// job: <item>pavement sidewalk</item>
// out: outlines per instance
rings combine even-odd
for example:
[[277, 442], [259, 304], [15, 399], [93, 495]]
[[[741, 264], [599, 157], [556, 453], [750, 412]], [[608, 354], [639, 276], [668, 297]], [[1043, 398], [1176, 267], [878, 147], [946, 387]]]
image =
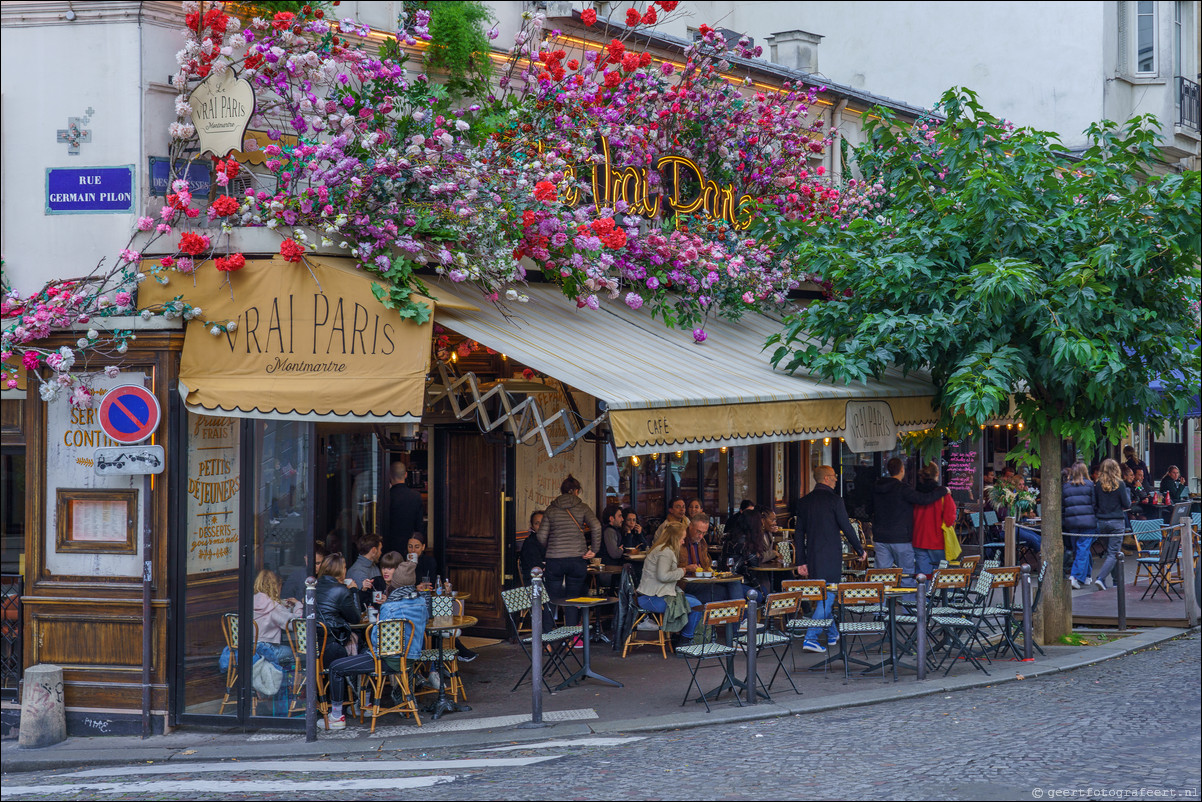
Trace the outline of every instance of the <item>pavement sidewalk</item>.
[[[857, 678], [845, 686], [840, 668], [826, 676], [798, 673], [800, 694], [774, 689], [772, 701], [737, 707], [728, 693], [709, 713], [697, 705], [680, 706], [680, 693], [687, 681], [681, 662], [644, 653], [642, 661], [622, 660], [614, 656], [600, 662], [595, 651], [594, 666], [624, 681], [626, 688], [614, 689], [588, 682], [544, 698], [546, 727], [525, 729], [520, 722], [529, 720], [530, 686], [510, 694], [512, 678], [497, 675], [513, 660], [498, 660], [489, 671], [465, 677], [476, 717], [458, 713], [418, 728], [408, 724], [384, 726], [398, 717], [383, 718], [374, 735], [357, 726], [334, 734], [319, 730], [317, 741], [307, 744], [298, 732], [182, 729], [145, 740], [124, 736], [74, 737], [52, 747], [25, 750], [14, 741], [6, 741], [0, 754], [0, 770], [7, 773], [134, 763], [306, 758], [341, 759], [375, 755], [388, 751], [444, 747], [481, 749], [524, 742], [688, 728], [720, 723], [750, 721], [874, 704], [951, 691], [1033, 679], [1117, 658], [1199, 630], [1162, 627], [1129, 633], [1109, 643], [1088, 647], [1044, 647], [1048, 654], [1031, 663], [994, 661], [989, 676], [959, 665], [951, 676], [931, 675], [921, 684], [907, 671], [896, 682]], [[479, 718], [480, 712], [509, 714]], [[484, 656], [469, 667], [478, 672]]]

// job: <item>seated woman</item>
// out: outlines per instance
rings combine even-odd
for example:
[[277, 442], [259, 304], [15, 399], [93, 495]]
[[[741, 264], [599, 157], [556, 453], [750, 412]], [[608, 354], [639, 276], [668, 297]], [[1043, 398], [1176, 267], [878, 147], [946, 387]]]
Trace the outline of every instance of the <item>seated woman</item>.
[[770, 590], [771, 584], [769, 574], [758, 574], [750, 569], [762, 564], [769, 562], [778, 556], [776, 551], [772, 549], [771, 541], [763, 530], [761, 515], [753, 510], [742, 515], [732, 517], [723, 545], [722, 557], [728, 569], [743, 574], [743, 597], [751, 589], [760, 590], [761, 598]]
[[[661, 614], [667, 611], [669, 599], [681, 592], [675, 584], [684, 577], [686, 570], [698, 570], [696, 565], [678, 567], [678, 554], [684, 540], [686, 529], [684, 525], [677, 522], [668, 522], [662, 527], [645, 560], [638, 590], [638, 603], [641, 609]], [[690, 645], [694, 632], [702, 616], [701, 610], [694, 610], [702, 604], [696, 597], [685, 594], [684, 600], [690, 610], [687, 622], [681, 631], [676, 646]]]
[[1159, 484], [1159, 492], [1167, 495], [1168, 503], [1175, 504], [1186, 500], [1188, 494], [1187, 489], [1187, 484], [1181, 476], [1178, 466], [1171, 464]]
[[258, 642], [270, 647], [275, 658], [274, 662], [278, 665], [292, 662], [291, 649], [289, 645], [281, 642], [282, 631], [290, 621], [301, 616], [303, 612], [302, 604], [296, 599], [292, 598], [282, 601], [280, 597], [281, 580], [274, 571], [265, 568], [260, 571], [256, 577], [254, 585], [255, 594], [253, 599], [254, 611], [254, 619], [258, 632]]
[[328, 636], [323, 654], [327, 665], [348, 654], [350, 649], [357, 648], [357, 642], [350, 628], [350, 623], [358, 623], [361, 618], [360, 610], [353, 591], [345, 585], [346, 564], [342, 554], [335, 553], [327, 556], [318, 568], [315, 592], [315, 607], [317, 619], [327, 627]]
[[649, 532], [645, 534], [644, 529], [638, 518], [637, 513], [631, 508], [623, 508], [623, 539], [622, 544], [624, 548], [648, 549], [651, 545], [648, 539]]
[[[390, 574], [386, 588], [388, 596], [380, 608], [380, 621], [402, 618], [409, 620], [417, 630], [414, 634], [407, 653], [407, 659], [416, 659], [421, 652], [428, 613], [425, 601], [419, 594], [415, 586], [416, 565], [406, 560], [401, 562]], [[364, 653], [352, 656], [346, 656], [329, 663], [331, 708], [328, 717], [328, 727], [331, 731], [345, 729], [345, 716], [343, 710], [343, 696], [346, 680], [352, 677], [373, 673], [375, 660], [369, 650], [365, 649]], [[399, 670], [399, 660], [395, 658], [385, 658], [389, 668], [394, 671]], [[373, 638], [373, 644], [378, 646], [378, 638]]]

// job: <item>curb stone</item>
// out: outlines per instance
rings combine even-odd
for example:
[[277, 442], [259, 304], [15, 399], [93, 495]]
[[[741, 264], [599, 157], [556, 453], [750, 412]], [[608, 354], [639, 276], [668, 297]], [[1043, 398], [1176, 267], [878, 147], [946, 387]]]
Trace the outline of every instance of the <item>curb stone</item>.
[[[403, 749], [502, 745], [564, 737], [621, 732], [659, 732], [817, 713], [902, 700], [1017, 681], [1020, 674], [1025, 681], [1085, 667], [1140, 651], [1177, 638], [1199, 634], [1200, 628], [1183, 629], [1160, 627], [1129, 635], [1086, 656], [1073, 655], [1028, 665], [1031, 670], [986, 676], [967, 676], [944, 682], [935, 677], [920, 686], [900, 687], [891, 682], [818, 698], [793, 697], [705, 713], [685, 712], [638, 719], [557, 722], [541, 729], [506, 728], [433, 734], [419, 743], [410, 736], [389, 739], [319, 740], [313, 743], [291, 740], [247, 743], [243, 733], [199, 733], [192, 744], [181, 742], [178, 746], [105, 744], [106, 738], [70, 739], [56, 746], [26, 750], [9, 741], [0, 755], [0, 769], [4, 774], [149, 762], [179, 763], [271, 757], [320, 757], [330, 759], [364, 757]], [[205, 742], [233, 736], [235, 741]]]

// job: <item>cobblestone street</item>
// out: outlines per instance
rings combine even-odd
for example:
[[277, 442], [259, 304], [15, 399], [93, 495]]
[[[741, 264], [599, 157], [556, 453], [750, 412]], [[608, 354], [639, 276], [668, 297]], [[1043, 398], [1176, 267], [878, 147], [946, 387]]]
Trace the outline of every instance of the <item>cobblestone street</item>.
[[1200, 638], [1194, 633], [1135, 654], [1044, 678], [856, 708], [752, 722], [612, 738], [576, 738], [479, 749], [415, 749], [381, 752], [375, 760], [314, 761], [148, 765], [5, 775], [2, 799], [98, 798], [111, 799], [330, 799], [343, 790], [356, 799], [838, 799], [1038, 799], [1199, 798], [1202, 712]]

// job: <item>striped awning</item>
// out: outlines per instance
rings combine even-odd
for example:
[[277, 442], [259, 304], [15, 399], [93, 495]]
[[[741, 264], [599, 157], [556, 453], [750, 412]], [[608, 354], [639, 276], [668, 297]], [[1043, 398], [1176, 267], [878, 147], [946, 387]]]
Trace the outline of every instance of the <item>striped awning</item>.
[[834, 385], [812, 377], [788, 374], [773, 368], [763, 344], [782, 327], [780, 321], [761, 314], [748, 314], [736, 322], [715, 319], [706, 324], [707, 340], [698, 345], [690, 332], [669, 328], [643, 310], [632, 310], [619, 303], [605, 303], [599, 310], [580, 309], [554, 285], [531, 285], [523, 290], [530, 298], [528, 303], [509, 302], [504, 312], [481, 298], [474, 287], [443, 280], [428, 285], [436, 300], [436, 322], [605, 402], [618, 455], [844, 436], [848, 401], [882, 400], [888, 403], [898, 432], [929, 428], [939, 417], [933, 406], [934, 387], [924, 378], [892, 371], [881, 381]]

